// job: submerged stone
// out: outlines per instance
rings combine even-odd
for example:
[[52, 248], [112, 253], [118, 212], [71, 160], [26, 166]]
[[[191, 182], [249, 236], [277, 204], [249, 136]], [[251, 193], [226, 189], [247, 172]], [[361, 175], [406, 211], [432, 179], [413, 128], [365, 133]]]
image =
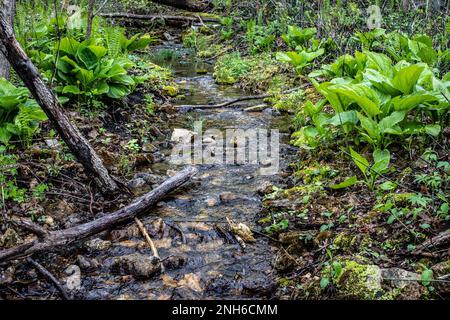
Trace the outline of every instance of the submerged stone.
[[119, 274], [124, 275], [132, 275], [136, 277], [147, 278], [152, 276], [161, 270], [161, 264], [160, 259], [154, 256], [151, 256], [138, 253], [134, 253], [129, 255], [121, 256], [113, 258], [111, 270]]
[[100, 239], [101, 238], [95, 238], [85, 242], [84, 246], [91, 251], [100, 251], [109, 249], [112, 245], [113, 244], [109, 241]]
[[127, 184], [128, 188], [132, 189], [136, 189], [141, 188], [146, 185], [146, 181], [144, 179], [140, 178], [130, 180]]

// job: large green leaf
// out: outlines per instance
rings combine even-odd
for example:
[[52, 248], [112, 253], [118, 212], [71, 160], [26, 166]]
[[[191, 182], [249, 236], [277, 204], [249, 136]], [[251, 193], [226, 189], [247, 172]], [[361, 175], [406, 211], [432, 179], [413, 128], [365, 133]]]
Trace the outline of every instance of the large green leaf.
[[60, 40], [59, 45], [58, 42], [55, 46], [56, 51], [58, 49], [63, 52], [68, 54], [74, 57], [76, 56], [80, 43], [74, 39], [72, 38], [65, 37]]
[[4, 144], [8, 144], [12, 136], [11, 132], [6, 128], [6, 124], [5, 126], [0, 126], [0, 142]]
[[439, 99], [433, 95], [426, 91], [414, 93], [413, 94], [404, 96], [398, 96], [392, 99], [391, 103], [394, 107], [395, 110], [400, 111], [405, 111], [407, 112], [415, 108], [419, 105], [424, 103], [437, 101]]
[[100, 60], [97, 56], [89, 47], [82, 45], [80, 45], [77, 54], [78, 59], [83, 62], [86, 69], [91, 70], [95, 68], [98, 64]]
[[366, 67], [371, 68], [377, 70], [381, 73], [389, 77], [392, 77], [393, 75], [392, 63], [391, 59], [387, 56], [383, 54], [365, 50], [363, 52], [367, 57]]
[[409, 94], [411, 93], [419, 78], [424, 69], [424, 66], [415, 65], [411, 65], [411, 66], [401, 69], [395, 76], [392, 81], [393, 85], [404, 94]]
[[412, 58], [416, 59], [415, 60], [427, 63], [429, 66], [433, 66], [437, 59], [437, 54], [435, 50], [427, 44], [423, 42], [409, 39], [408, 41], [408, 45], [409, 49], [412, 53]]
[[357, 115], [361, 123], [362, 128], [366, 131], [368, 135], [371, 139], [370, 143], [375, 143], [381, 140], [381, 130], [377, 122], [369, 118], [358, 112]]
[[378, 124], [382, 132], [391, 133], [395, 133], [396, 131], [399, 135], [402, 131], [398, 128], [396, 128], [396, 125], [405, 119], [406, 113], [405, 111], [394, 111], [392, 114], [382, 119]]
[[118, 85], [110, 85], [108, 94], [107, 95], [111, 98], [115, 99], [119, 99], [129, 94], [130, 92], [130, 91], [126, 86]]
[[140, 50], [145, 48], [151, 43], [155, 42], [156, 40], [155, 38], [147, 34], [144, 35], [138, 38], [139, 34], [135, 36], [128, 40], [126, 49], [130, 52], [136, 50]]
[[364, 73], [364, 78], [370, 82], [375, 88], [384, 93], [394, 96], [401, 94], [400, 90], [396, 88], [391, 79], [378, 71], [374, 69], [367, 69]]
[[109, 77], [113, 77], [122, 75], [126, 75], [127, 73], [126, 69], [125, 69], [121, 66], [118, 64], [113, 64], [112, 66], [107, 73], [108, 78]]
[[374, 164], [371, 169], [376, 173], [379, 174], [386, 172], [389, 166], [390, 160], [390, 153], [388, 150], [384, 150], [376, 149], [373, 154], [374, 162]]
[[63, 95], [64, 94], [68, 93], [77, 95], [82, 93], [82, 92], [77, 86], [73, 85], [67, 85], [69, 86], [65, 86], [62, 90]]
[[364, 112], [370, 117], [374, 117], [381, 113], [380, 107], [381, 101], [379, 97], [376, 92], [365, 84], [354, 84], [350, 85], [337, 85], [329, 89], [336, 93], [341, 94], [347, 97], [359, 105]]
[[101, 46], [94, 45], [90, 45], [89, 47], [88, 45], [89, 50], [93, 52], [96, 56], [99, 59], [103, 58], [106, 54], [107, 50], [105, 47]]
[[119, 84], [127, 86], [134, 86], [135, 84], [135, 83], [132, 77], [128, 75], [119, 75], [112, 77], [110, 80], [117, 84]]
[[366, 175], [367, 169], [368, 169], [370, 165], [368, 161], [361, 155], [354, 150], [354, 149], [350, 147], [350, 152], [352, 159], [357, 166], [364, 175]]
[[338, 113], [330, 119], [328, 121], [329, 124], [336, 126], [348, 124], [356, 124], [358, 123], [358, 119], [357, 112], [353, 110], [349, 110], [351, 111], [347, 111]]
[[341, 189], [346, 188], [350, 186], [355, 185], [358, 181], [356, 176], [351, 176], [353, 177], [348, 178], [342, 182], [338, 184], [332, 185], [331, 184], [330, 188], [335, 189]]
[[93, 87], [92, 93], [96, 95], [100, 95], [107, 94], [109, 91], [109, 85], [105, 82], [107, 81], [102, 81], [98, 82], [94, 88]]
[[92, 70], [88, 70], [80, 68], [77, 73], [76, 76], [76, 78], [80, 81], [84, 88], [85, 89], [89, 88], [90, 83], [94, 80], [94, 74]]

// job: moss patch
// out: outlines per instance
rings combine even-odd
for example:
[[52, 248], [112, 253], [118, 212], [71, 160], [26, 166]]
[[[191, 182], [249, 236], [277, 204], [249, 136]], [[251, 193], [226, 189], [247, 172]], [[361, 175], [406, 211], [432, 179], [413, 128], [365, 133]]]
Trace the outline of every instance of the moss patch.
[[372, 265], [364, 265], [352, 260], [344, 260], [339, 262], [341, 263], [343, 268], [341, 273], [335, 280], [335, 285], [339, 292], [343, 297], [350, 298], [371, 300], [380, 298], [383, 293], [381, 286], [381, 270], [378, 266]]

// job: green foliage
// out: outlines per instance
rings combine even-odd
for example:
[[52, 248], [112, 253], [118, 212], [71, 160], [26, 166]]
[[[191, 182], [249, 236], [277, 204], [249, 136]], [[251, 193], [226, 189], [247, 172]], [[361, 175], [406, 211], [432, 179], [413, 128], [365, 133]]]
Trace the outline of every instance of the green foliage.
[[26, 140], [30, 140], [32, 136], [38, 129], [39, 123], [47, 119], [45, 114], [34, 100], [29, 99], [29, 90], [23, 87], [17, 88], [4, 78], [0, 78], [0, 143], [7, 144], [13, 136]]
[[[443, 126], [450, 107], [450, 103], [446, 99], [450, 87], [450, 83], [445, 79], [438, 79], [426, 64], [422, 63], [412, 64], [403, 60], [392, 66], [392, 60], [386, 55], [365, 50], [363, 53], [357, 52], [354, 57], [348, 56], [340, 57], [332, 64], [321, 70], [325, 72], [316, 72], [314, 76], [325, 75], [334, 77], [331, 81], [319, 83], [312, 80], [318, 92], [322, 94], [334, 111], [334, 116], [319, 110], [312, 120], [315, 125], [315, 130], [307, 129], [311, 132], [317, 133], [324, 132], [319, 135], [323, 138], [330, 135], [327, 127], [339, 127], [346, 133], [353, 131], [358, 133], [355, 141], [362, 140], [372, 145], [376, 148], [384, 148], [390, 145], [394, 140], [393, 136], [402, 137], [413, 135], [430, 135], [435, 137], [439, 135]], [[314, 119], [322, 119], [319, 123]], [[409, 117], [414, 113], [414, 118]]]
[[324, 54], [324, 49], [322, 48], [316, 51], [310, 52], [303, 50], [299, 52], [292, 51], [288, 52], [278, 52], [276, 57], [279, 61], [286, 62], [292, 65], [296, 70], [299, 74], [306, 67], [310, 65], [312, 61], [313, 61], [318, 57]]
[[[24, 28], [20, 28], [18, 38], [33, 61], [39, 68], [43, 75], [45, 80], [56, 80], [56, 90], [62, 103], [69, 99], [80, 98], [91, 106], [97, 106], [101, 105], [100, 101], [105, 98], [118, 99], [130, 94], [138, 84], [144, 81], [146, 77], [129, 75], [128, 71], [136, 66], [129, 58], [130, 52], [146, 48], [151, 43], [156, 42], [155, 38], [147, 34], [137, 34], [127, 39], [124, 29], [119, 27], [105, 27], [99, 24], [99, 19], [94, 20], [93, 32], [89, 39], [85, 39], [86, 22], [77, 10], [71, 16], [63, 12], [54, 17], [48, 16], [44, 10], [38, 9], [37, 14], [42, 17], [36, 25], [30, 24], [19, 17], [19, 24]], [[24, 8], [20, 6], [19, 13]]]
[[253, 54], [270, 50], [273, 48], [275, 42], [276, 36], [274, 26], [270, 24], [268, 25], [261, 25], [256, 23], [256, 20], [249, 20], [246, 24], [246, 39], [249, 46], [249, 51]]
[[191, 28], [187, 33], [183, 35], [183, 44], [186, 48], [190, 48], [194, 49], [197, 53], [201, 52], [209, 50], [208, 49], [210, 45], [211, 47], [211, 36], [205, 35], [193, 28]]
[[421, 281], [424, 286], [426, 286], [430, 285], [430, 284], [433, 279], [433, 271], [431, 269], [425, 268], [422, 272], [421, 277]]
[[366, 32], [364, 32], [356, 31], [354, 36], [353, 39], [360, 43], [362, 48], [363, 49], [367, 50], [371, 50], [375, 47], [379, 47], [385, 38], [386, 29], [376, 28], [374, 28], [376, 29]]
[[4, 208], [6, 201], [11, 200], [18, 202], [22, 202], [25, 200], [25, 196], [26, 190], [21, 188], [17, 187], [16, 182], [16, 176], [18, 175], [17, 166], [17, 157], [13, 155], [8, 153], [6, 147], [0, 145], [0, 196], [1, 194], [0, 203], [0, 208]]
[[423, 35], [416, 35], [411, 38], [399, 32], [394, 32], [387, 35], [384, 44], [384, 49], [397, 61], [405, 60], [409, 62], [423, 62], [432, 67], [436, 64], [439, 58], [440, 54], [434, 50], [432, 40], [429, 36]]
[[239, 77], [246, 73], [246, 72], [250, 71], [251, 67], [250, 63], [246, 60], [241, 57], [239, 52], [232, 52], [234, 53], [224, 55], [219, 58], [214, 68], [214, 77], [217, 83], [226, 84], [233, 84], [237, 82]]
[[380, 176], [388, 171], [389, 167], [390, 159], [390, 153], [388, 150], [384, 150], [376, 149], [373, 153], [373, 164], [370, 164], [368, 160], [360, 154], [356, 152], [353, 148], [350, 148], [350, 154], [353, 161], [363, 174], [366, 184], [370, 190], [374, 190], [375, 183]]
[[62, 95], [80, 95], [86, 97], [93, 98], [104, 95], [114, 99], [122, 98], [130, 93], [134, 88], [136, 84], [134, 79], [127, 74], [127, 70], [134, 65], [126, 58], [109, 58], [107, 55], [107, 48], [96, 44], [91, 40], [84, 41], [80, 43], [74, 39], [65, 37], [56, 46], [55, 50], [59, 50], [60, 56], [56, 64], [57, 71], [56, 74], [58, 82], [63, 84], [55, 89]]
[[287, 33], [281, 36], [287, 45], [292, 49], [297, 50], [297, 48], [303, 49], [307, 45], [310, 40], [314, 38], [314, 37], [317, 32], [317, 28], [305, 28], [303, 29], [296, 26], [288, 26], [288, 30]]
[[289, 222], [287, 219], [283, 219], [278, 222], [274, 223], [271, 225], [265, 228], [265, 231], [270, 234], [277, 233], [281, 231], [286, 230], [289, 226]]
[[303, 70], [304, 68], [310, 65], [312, 61], [321, 56], [325, 53], [325, 49], [333, 44], [333, 42], [331, 38], [325, 41], [321, 41], [318, 39], [314, 38], [317, 31], [316, 28], [307, 28], [303, 29], [296, 26], [289, 26], [286, 34], [282, 35], [282, 38], [291, 49], [296, 51], [280, 52], [277, 53], [277, 59], [281, 61], [286, 62], [293, 66], [299, 75]]
[[223, 17], [225, 18], [221, 18], [220, 23], [221, 21], [222, 28], [220, 31], [221, 38], [222, 40], [226, 40], [230, 39], [234, 35], [233, 24], [233, 18], [231, 17]]
[[144, 80], [145, 78], [128, 75], [128, 70], [136, 65], [127, 58], [128, 53], [132, 51], [142, 49], [146, 47], [155, 40], [149, 35], [140, 36], [138, 33], [129, 39], [125, 37], [122, 29], [118, 28], [107, 28], [105, 33], [106, 47], [102, 45], [102, 39], [93, 37], [88, 40], [79, 42], [73, 38], [67, 37], [63, 38], [56, 44], [54, 49], [58, 56], [56, 63], [56, 78], [61, 85], [56, 88], [57, 92], [65, 96], [79, 96], [96, 100], [104, 96], [114, 99], [119, 99], [129, 94], [133, 91], [137, 84]]

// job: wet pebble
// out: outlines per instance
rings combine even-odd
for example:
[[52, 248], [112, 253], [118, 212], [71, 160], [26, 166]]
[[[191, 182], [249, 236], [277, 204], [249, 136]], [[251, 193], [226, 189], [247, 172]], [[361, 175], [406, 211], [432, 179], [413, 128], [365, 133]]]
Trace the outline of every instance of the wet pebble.
[[93, 259], [92, 260], [82, 255], [78, 255], [77, 258], [77, 263], [80, 268], [80, 269], [85, 270], [98, 267], [98, 263], [99, 264], [97, 260]]
[[137, 178], [130, 180], [127, 184], [128, 188], [132, 189], [136, 189], [141, 188], [146, 185], [146, 181], [142, 178]]
[[182, 256], [170, 256], [162, 262], [165, 268], [170, 270], [177, 269], [183, 267], [186, 263], [186, 258]]
[[274, 280], [264, 276], [259, 277], [251, 278], [243, 280], [243, 294], [250, 295], [266, 296], [270, 296], [276, 289], [276, 283]]
[[277, 110], [272, 108], [267, 108], [262, 111], [264, 115], [279, 116], [280, 114], [281, 113]]
[[113, 244], [109, 241], [100, 239], [101, 238], [95, 238], [85, 242], [84, 246], [89, 250], [92, 251], [101, 251], [109, 249], [112, 245]]
[[45, 142], [47, 146], [53, 149], [61, 149], [61, 145], [59, 143], [57, 139], [46, 139]]
[[236, 194], [231, 192], [224, 192], [220, 194], [219, 197], [221, 201], [226, 202], [232, 201], [237, 199], [240, 197]]
[[261, 195], [264, 195], [272, 192], [273, 190], [273, 184], [269, 181], [263, 181], [257, 188], [257, 193]]
[[137, 173], [134, 175], [134, 179], [143, 179], [147, 184], [152, 185], [161, 183], [164, 180], [163, 177], [162, 177], [158, 175], [149, 173], [141, 172], [142, 173]]
[[212, 207], [216, 205], [217, 205], [218, 201], [216, 198], [209, 198], [205, 200], [206, 203], [208, 207]]
[[111, 265], [111, 269], [112, 271], [121, 275], [132, 275], [136, 277], [143, 278], [148, 278], [159, 272], [161, 270], [161, 266], [160, 259], [156, 257], [138, 253], [133, 253], [133, 254], [121, 256], [113, 258]]

